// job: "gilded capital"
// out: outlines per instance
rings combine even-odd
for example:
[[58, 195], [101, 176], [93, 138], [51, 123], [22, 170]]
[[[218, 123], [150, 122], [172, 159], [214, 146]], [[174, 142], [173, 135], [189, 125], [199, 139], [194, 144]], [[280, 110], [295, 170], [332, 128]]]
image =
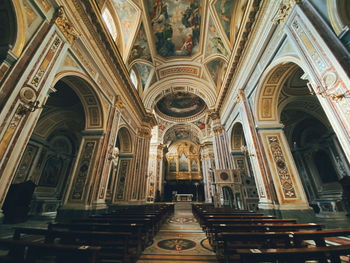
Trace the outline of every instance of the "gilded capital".
[[70, 44], [74, 44], [73, 43], [79, 36], [78, 32], [76, 31], [71, 22], [67, 17], [67, 16], [62, 5], [57, 10], [53, 18], [53, 21], [58, 27], [66, 38]]
[[300, 0], [282, 0], [279, 6], [277, 13], [273, 19], [274, 24], [280, 24], [285, 23], [291, 11], [296, 4], [300, 3]]

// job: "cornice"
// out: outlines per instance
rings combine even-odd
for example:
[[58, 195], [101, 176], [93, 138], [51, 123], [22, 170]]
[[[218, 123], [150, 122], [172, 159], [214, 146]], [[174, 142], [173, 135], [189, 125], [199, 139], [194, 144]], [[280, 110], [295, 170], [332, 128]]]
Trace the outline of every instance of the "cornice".
[[98, 46], [99, 50], [109, 67], [116, 72], [122, 82], [119, 87], [123, 91], [123, 95], [131, 102], [132, 108], [140, 117], [141, 122], [149, 118], [149, 113], [147, 113], [143, 105], [142, 101], [130, 80], [129, 73], [125, 65], [116, 45], [104, 26], [96, 0], [73, 0], [74, 5], [79, 12], [82, 19], [89, 31], [91, 35], [95, 36], [94, 40]]
[[223, 103], [231, 82], [236, 71], [237, 67], [247, 43], [249, 35], [251, 31], [253, 24], [256, 19], [256, 15], [260, 8], [260, 4], [261, 0], [252, 0], [249, 7], [249, 10], [245, 16], [246, 17], [245, 22], [244, 28], [239, 35], [239, 37], [236, 41], [233, 50], [229, 63], [224, 81], [216, 104], [216, 108], [219, 113], [223, 104]]

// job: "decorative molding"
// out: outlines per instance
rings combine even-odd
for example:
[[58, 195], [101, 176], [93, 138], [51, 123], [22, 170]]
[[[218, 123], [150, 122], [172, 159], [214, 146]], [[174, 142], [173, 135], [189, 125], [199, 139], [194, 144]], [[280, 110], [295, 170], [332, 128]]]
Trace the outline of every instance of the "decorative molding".
[[285, 199], [293, 199], [297, 198], [293, 183], [290, 172], [289, 171], [288, 166], [283, 153], [278, 136], [267, 136], [268, 143], [270, 147], [270, 149], [276, 169], [277, 169], [279, 181], [280, 181], [280, 185], [282, 188], [283, 195]]
[[39, 68], [32, 79], [31, 84], [36, 87], [38, 87], [43, 77], [45, 72], [49, 66], [49, 65], [51, 61], [58, 49], [62, 41], [57, 35], [56, 37], [48, 52], [42, 62]]
[[188, 66], [174, 66], [176, 67], [171, 66], [169, 67], [163, 68], [158, 70], [158, 75], [160, 78], [161, 79], [171, 76], [176, 75], [181, 75], [181, 76], [185, 75], [189, 75], [200, 78], [200, 67]]
[[73, 44], [75, 40], [79, 37], [79, 35], [75, 28], [73, 26], [70, 20], [68, 19], [63, 7], [64, 6], [60, 6], [57, 10], [54, 16], [52, 21], [56, 24], [66, 38], [70, 44]]
[[279, 6], [279, 8], [275, 16], [272, 21], [273, 21], [274, 24], [281, 24], [285, 23], [294, 6], [302, 1], [300, 0], [282, 0], [282, 1]]

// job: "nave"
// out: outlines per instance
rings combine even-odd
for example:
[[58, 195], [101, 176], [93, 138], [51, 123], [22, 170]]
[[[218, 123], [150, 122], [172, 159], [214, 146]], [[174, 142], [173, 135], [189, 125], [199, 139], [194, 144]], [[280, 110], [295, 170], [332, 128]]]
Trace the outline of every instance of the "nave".
[[0, 228], [0, 262], [135, 262], [139, 263], [166, 262], [336, 262], [342, 263], [349, 262], [350, 248], [350, 229], [345, 228], [348, 222], [333, 220], [331, 221], [301, 223], [294, 218], [280, 219], [273, 216], [251, 211], [228, 208], [216, 208], [208, 204], [189, 202], [170, 203], [119, 207], [115, 210], [101, 215], [94, 215], [87, 218], [76, 219], [69, 222], [57, 222], [45, 220], [29, 220], [25, 223], [15, 224], [3, 224]]

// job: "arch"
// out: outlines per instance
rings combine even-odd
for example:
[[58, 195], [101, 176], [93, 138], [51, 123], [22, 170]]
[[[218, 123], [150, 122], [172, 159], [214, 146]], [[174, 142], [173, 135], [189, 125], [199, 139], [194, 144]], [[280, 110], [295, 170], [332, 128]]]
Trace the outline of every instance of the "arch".
[[290, 74], [299, 66], [303, 71], [307, 73], [304, 67], [299, 60], [289, 57], [282, 57], [273, 62], [264, 72], [262, 75], [261, 81], [258, 85], [258, 89], [255, 96], [255, 102], [254, 115], [256, 116], [258, 125], [262, 123], [262, 122], [274, 124], [279, 123], [278, 104], [279, 95], [284, 83]]
[[93, 82], [85, 75], [79, 72], [75, 71], [63, 71], [56, 75], [52, 83], [52, 87], [60, 80], [62, 81], [75, 91], [78, 96], [84, 108], [86, 121], [85, 122], [85, 129], [90, 130], [103, 129], [105, 126], [105, 122], [104, 113], [102, 105], [101, 100], [97, 92], [97, 88]]
[[[195, 79], [190, 77], [182, 77], [180, 81], [179, 78], [172, 77], [155, 83], [147, 89], [144, 95], [144, 104], [146, 109], [153, 110], [155, 103], [162, 97], [167, 93], [175, 91], [173, 87], [176, 87], [176, 91], [186, 91], [194, 94], [198, 96], [203, 99], [206, 103], [209, 109], [213, 108], [215, 105], [217, 95], [214, 87], [208, 85], [208, 82], [199, 79]], [[182, 86], [182, 90], [178, 89]]]
[[242, 123], [238, 122], [236, 122], [233, 127], [232, 129], [231, 136], [231, 151], [240, 151], [242, 146], [246, 145], [245, 144], [244, 133]]
[[330, 20], [333, 29], [337, 35], [340, 35], [347, 26], [349, 27], [350, 25], [350, 5], [348, 0], [327, 0], [327, 10]]
[[[191, 123], [192, 124], [176, 124], [172, 126], [166, 128], [163, 133], [161, 140], [165, 145], [169, 141], [175, 142], [175, 141], [187, 138], [189, 140], [193, 142], [198, 144], [200, 143], [200, 139], [199, 135], [201, 134], [201, 130], [195, 125]], [[182, 130], [188, 133], [189, 134], [184, 134], [181, 132]]]
[[16, 57], [20, 56], [23, 50], [25, 42], [25, 26], [24, 15], [22, 7], [20, 0], [7, 1], [3, 0], [5, 1], [1, 1], [0, 8], [0, 12], [2, 17], [1, 21], [4, 26], [0, 30], [1, 34], [0, 41], [1, 41], [0, 45], [3, 50], [1, 50], [1, 54], [2, 60], [4, 56], [10, 49]]
[[120, 152], [120, 154], [131, 153], [133, 152], [133, 142], [132, 137], [129, 130], [126, 126], [124, 126], [119, 129], [117, 137], [117, 142], [119, 142]]

